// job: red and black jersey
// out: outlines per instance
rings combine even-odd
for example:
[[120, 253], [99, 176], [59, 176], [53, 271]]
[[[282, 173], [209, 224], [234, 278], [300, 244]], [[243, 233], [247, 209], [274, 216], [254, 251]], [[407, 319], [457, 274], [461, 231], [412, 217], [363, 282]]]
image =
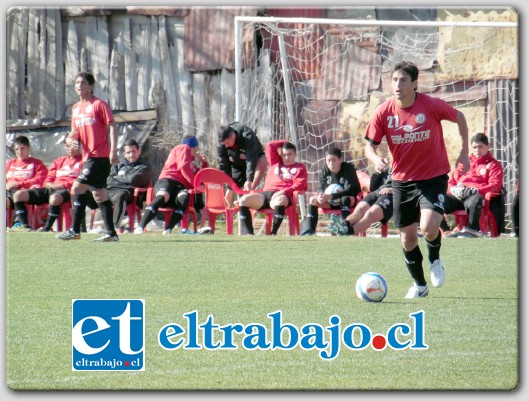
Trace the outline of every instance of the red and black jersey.
[[79, 134], [79, 140], [82, 146], [82, 151], [83, 159], [109, 157], [110, 153], [110, 146], [108, 126], [114, 122], [114, 118], [109, 105], [99, 98], [93, 96], [88, 102], [77, 102], [72, 108], [72, 117], [71, 126], [73, 130]]
[[474, 155], [470, 155], [470, 168], [466, 173], [462, 174], [463, 165], [459, 165], [451, 174], [448, 184], [449, 187], [455, 186], [459, 183], [463, 184], [467, 187], [472, 187], [477, 188], [480, 194], [484, 196], [487, 192], [500, 193], [503, 185], [503, 169], [500, 162], [494, 158], [492, 156], [490, 152], [479, 158], [475, 157]]
[[64, 189], [70, 189], [80, 172], [82, 165], [82, 157], [80, 155], [74, 157], [62, 156], [55, 159], [50, 166], [44, 183], [60, 184]]
[[265, 180], [263, 191], [277, 191], [284, 190], [287, 196], [292, 197], [295, 191], [307, 191], [307, 182], [308, 176], [306, 168], [304, 164], [296, 162], [288, 166], [284, 165], [282, 158], [278, 153], [278, 149], [281, 148], [286, 141], [285, 140], [271, 141], [267, 144], [265, 152], [269, 167]]
[[6, 183], [17, 182], [17, 189], [28, 189], [32, 187], [41, 187], [43, 184], [47, 174], [48, 170], [44, 163], [39, 159], [31, 157], [24, 160], [21, 160], [17, 158], [8, 160], [6, 164]]
[[168, 178], [175, 180], [179, 182], [189, 189], [193, 189], [193, 183], [195, 175], [192, 165], [194, 158], [192, 157], [190, 147], [184, 144], [181, 144], [174, 147], [171, 151], [160, 174], [159, 179]]
[[365, 139], [376, 145], [380, 144], [385, 136], [392, 156], [392, 178], [396, 181], [415, 181], [428, 179], [449, 173], [450, 166], [444, 141], [441, 121], [445, 120], [457, 122], [458, 110], [442, 100], [417, 92], [415, 101], [413, 105], [404, 109], [400, 108], [395, 99], [390, 99], [378, 107], [369, 123], [366, 132]]

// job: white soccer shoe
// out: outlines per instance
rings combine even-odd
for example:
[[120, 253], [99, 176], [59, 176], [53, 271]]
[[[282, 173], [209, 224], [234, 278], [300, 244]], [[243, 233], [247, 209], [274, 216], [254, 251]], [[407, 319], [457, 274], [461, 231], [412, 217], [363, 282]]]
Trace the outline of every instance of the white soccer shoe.
[[135, 226], [134, 233], [135, 234], [144, 234], [144, 229], [142, 227], [138, 226], [136, 228]]
[[429, 291], [428, 286], [417, 286], [414, 282], [414, 284], [408, 291], [408, 292], [405, 297], [407, 299], [411, 299], [425, 297], [428, 295]]
[[434, 287], [439, 288], [444, 284], [445, 280], [445, 272], [444, 267], [440, 259], [436, 259], [433, 263], [430, 263], [430, 274], [431, 282]]

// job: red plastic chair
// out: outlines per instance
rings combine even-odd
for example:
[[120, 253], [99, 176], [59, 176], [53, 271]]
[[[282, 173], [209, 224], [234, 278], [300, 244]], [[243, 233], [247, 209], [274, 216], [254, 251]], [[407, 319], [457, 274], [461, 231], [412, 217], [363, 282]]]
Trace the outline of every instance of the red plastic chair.
[[239, 209], [238, 205], [231, 207], [227, 205], [225, 198], [226, 187], [229, 188], [239, 196], [248, 193], [240, 189], [233, 180], [232, 178], [219, 169], [213, 168], [205, 168], [198, 171], [194, 180], [194, 191], [205, 193], [205, 202], [204, 213], [207, 213], [209, 224], [213, 234], [215, 229], [216, 218], [218, 214], [225, 214], [226, 218], [226, 234], [233, 235], [233, 223], [235, 216]]
[[134, 198], [132, 202], [128, 206], [127, 204], [126, 210], [129, 221], [129, 232], [131, 233], [134, 231], [136, 218], [139, 222], [141, 220], [142, 208], [138, 204], [138, 199], [141, 194], [146, 193], [148, 189], [152, 187], [149, 183], [149, 186], [145, 188], [136, 187], [134, 191]]
[[[490, 237], [498, 237], [500, 233], [499, 233], [494, 215], [490, 209], [490, 202], [492, 198], [502, 195], [499, 193], [494, 193], [488, 192], [485, 196], [485, 205], [483, 206], [480, 218], [480, 230], [482, 234], [486, 235], [490, 232]], [[468, 216], [465, 210], [457, 210], [451, 213], [455, 218], [457, 229], [460, 230], [468, 224]]]

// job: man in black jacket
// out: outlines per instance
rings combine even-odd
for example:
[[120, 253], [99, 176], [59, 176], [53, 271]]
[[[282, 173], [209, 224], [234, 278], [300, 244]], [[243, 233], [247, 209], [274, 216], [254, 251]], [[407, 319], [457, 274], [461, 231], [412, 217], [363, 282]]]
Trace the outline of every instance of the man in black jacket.
[[144, 188], [148, 186], [151, 178], [151, 167], [140, 158], [141, 150], [137, 142], [133, 139], [128, 139], [124, 145], [124, 156], [120, 163], [112, 166], [110, 174], [107, 180], [107, 187], [110, 199], [113, 204], [113, 218], [114, 224], [117, 228], [124, 215], [126, 208], [134, 199], [134, 191], [136, 187]]
[[267, 164], [264, 149], [259, 139], [254, 131], [250, 128], [237, 122], [235, 122], [227, 126], [220, 127], [218, 134], [219, 145], [217, 149], [219, 168], [221, 170], [234, 179], [239, 188], [249, 191], [257, 188], [266, 171]]

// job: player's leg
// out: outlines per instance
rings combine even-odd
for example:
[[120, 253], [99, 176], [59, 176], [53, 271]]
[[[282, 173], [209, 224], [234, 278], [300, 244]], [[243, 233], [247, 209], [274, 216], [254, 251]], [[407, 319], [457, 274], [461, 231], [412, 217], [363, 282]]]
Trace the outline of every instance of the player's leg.
[[440, 258], [440, 253], [442, 236], [440, 227], [445, 211], [443, 202], [446, 194], [448, 178], [446, 174], [421, 183], [419, 190], [421, 191], [420, 202], [421, 215], [420, 222], [420, 228], [423, 233], [427, 245], [431, 282], [434, 287], [441, 287], [445, 281], [445, 270]]
[[259, 188], [260, 183], [266, 172], [268, 165], [265, 155], [263, 155], [258, 158], [255, 170], [254, 177], [252, 184], [252, 188], [255, 189]]
[[254, 235], [252, 217], [250, 209], [258, 210], [262, 208], [265, 202], [265, 196], [261, 193], [250, 193], [250, 194], [243, 195], [239, 201], [240, 208], [239, 208], [241, 227], [241, 235]]
[[270, 204], [271, 207], [274, 211], [273, 221], [272, 226], [271, 235], [276, 235], [282, 222], [284, 218], [285, 213], [285, 209], [291, 204], [290, 200], [287, 195], [282, 194], [274, 193], [271, 199]]
[[106, 189], [107, 179], [110, 173], [111, 166], [109, 158], [98, 158], [94, 160], [94, 171], [91, 175], [89, 184], [93, 187], [92, 194], [98, 205], [106, 230], [106, 235], [96, 240], [99, 242], [110, 242], [119, 240], [114, 224], [113, 217], [113, 206], [108, 194], [108, 190]]
[[318, 208], [322, 205], [318, 201], [316, 195], [309, 197], [308, 209], [307, 216], [303, 220], [301, 224], [301, 235], [314, 235], [316, 231], [319, 217], [318, 214]]
[[29, 195], [28, 190], [23, 189], [21, 190], [17, 190], [13, 195], [13, 199], [15, 214], [14, 220], [22, 230], [31, 230], [30, 225], [29, 227], [26, 205], [29, 200]]
[[176, 197], [174, 210], [172, 214], [167, 227], [164, 227], [164, 231], [169, 232], [180, 222], [183, 216], [187, 210], [189, 205], [190, 196], [188, 191], [182, 186], [178, 192]]
[[145, 228], [149, 222], [153, 220], [157, 213], [159, 208], [164, 206], [170, 199], [172, 190], [176, 191], [176, 187], [172, 189], [172, 182], [165, 178], [164, 178], [157, 181], [154, 188], [154, 198], [150, 204], [146, 206], [144, 210], [139, 224], [136, 228], [134, 233], [137, 234], [143, 233]]

